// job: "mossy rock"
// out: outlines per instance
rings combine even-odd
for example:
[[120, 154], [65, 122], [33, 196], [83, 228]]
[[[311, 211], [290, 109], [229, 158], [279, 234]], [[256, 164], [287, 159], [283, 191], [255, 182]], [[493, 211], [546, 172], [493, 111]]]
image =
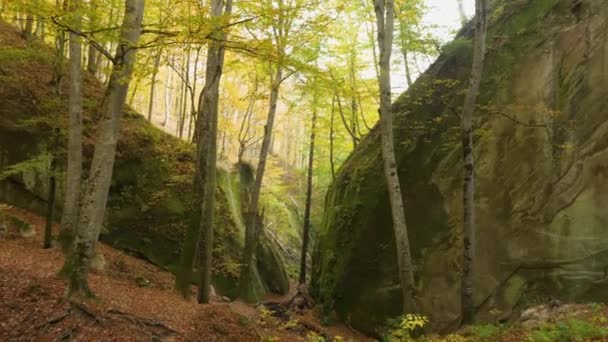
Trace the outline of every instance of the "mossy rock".
[[[491, 310], [512, 314], [527, 301], [550, 296], [572, 300], [605, 298], [603, 271], [608, 265], [608, 253], [602, 245], [608, 238], [608, 214], [603, 203], [608, 196], [608, 123], [605, 109], [608, 93], [608, 3], [601, 0], [586, 0], [575, 6], [568, 0], [496, 1], [488, 36], [488, 50], [475, 124], [477, 234], [475, 300], [480, 307], [479, 320], [492, 320]], [[430, 68], [393, 106], [398, 167], [406, 206], [406, 217], [414, 262], [420, 312], [430, 317], [429, 330], [450, 326], [459, 316], [462, 249], [462, 172], [459, 113], [471, 68], [470, 52], [466, 51], [473, 33], [472, 25], [468, 25]], [[389, 318], [400, 314], [401, 292], [391, 290], [399, 287], [393, 229], [380, 151], [380, 133], [377, 126], [359, 145], [342, 167], [326, 196], [326, 212], [313, 255], [312, 294], [321, 302], [324, 314], [332, 314], [360, 329], [373, 332]], [[558, 268], [550, 266], [565, 260], [571, 262]]]

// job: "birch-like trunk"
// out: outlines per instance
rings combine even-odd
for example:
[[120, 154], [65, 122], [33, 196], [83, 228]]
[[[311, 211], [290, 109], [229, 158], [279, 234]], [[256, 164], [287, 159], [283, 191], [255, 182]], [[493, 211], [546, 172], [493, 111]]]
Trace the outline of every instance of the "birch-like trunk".
[[[82, 162], [83, 158], [82, 135], [82, 51], [81, 38], [77, 34], [69, 33], [69, 49], [70, 53], [69, 68], [70, 81], [68, 110], [69, 112], [69, 122], [68, 143], [66, 184], [59, 238], [63, 252], [67, 254], [72, 243], [77, 229], [78, 223], [82, 177]], [[70, 5], [75, 14], [74, 21], [75, 29], [78, 30], [81, 25], [82, 18], [79, 13], [81, 0], [73, 0]]]
[[264, 134], [259, 157], [259, 162], [256, 170], [256, 174], [252, 190], [250, 202], [246, 214], [246, 228], [245, 239], [240, 276], [239, 287], [241, 298], [245, 300], [252, 300], [249, 296], [249, 290], [253, 268], [254, 257], [256, 246], [258, 208], [262, 182], [268, 155], [272, 141], [272, 133], [276, 112], [280, 86], [283, 78], [281, 65], [277, 64], [271, 87], [271, 91], [267, 118], [267, 122], [264, 128]]
[[461, 295], [461, 305], [462, 325], [472, 324], [475, 312], [474, 298], [475, 256], [475, 237], [476, 233], [475, 220], [475, 166], [473, 148], [473, 131], [472, 124], [476, 101], [480, 87], [485, 57], [485, 41], [487, 26], [487, 0], [476, 0], [476, 6], [475, 29], [473, 63], [468, 90], [463, 108], [462, 121], [462, 142], [464, 167], [463, 202], [464, 215], [463, 238], [463, 269]]
[[95, 246], [99, 236], [106, 208], [108, 193], [111, 182], [120, 122], [123, 106], [127, 96], [128, 88], [132, 75], [136, 50], [132, 47], [138, 41], [141, 34], [143, 13], [145, 0], [126, 0], [124, 20], [121, 29], [120, 42], [116, 50], [113, 68], [102, 106], [103, 115], [98, 128], [99, 133], [95, 147], [91, 168], [83, 191], [78, 230], [75, 237], [73, 249], [70, 257], [68, 291], [68, 296], [75, 296], [80, 295], [91, 296], [87, 278], [91, 261], [95, 252]]
[[416, 313], [414, 274], [409, 242], [408, 232], [405, 215], [405, 208], [396, 161], [394, 145], [392, 102], [391, 93], [390, 62], [393, 38], [394, 20], [394, 0], [375, 0], [375, 8], [378, 30], [378, 44], [380, 52], [380, 76], [379, 80], [380, 96], [380, 118], [382, 149], [382, 155], [391, 209], [396, 244], [399, 278], [401, 283], [403, 304], [403, 313]]

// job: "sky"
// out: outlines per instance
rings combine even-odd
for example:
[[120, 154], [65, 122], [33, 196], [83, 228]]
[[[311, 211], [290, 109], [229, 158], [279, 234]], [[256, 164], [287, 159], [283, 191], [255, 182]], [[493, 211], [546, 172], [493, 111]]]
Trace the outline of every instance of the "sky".
[[[449, 40], [452, 35], [452, 31], [457, 30], [460, 26], [460, 18], [458, 10], [458, 4], [457, 0], [426, 0], [429, 7], [429, 12], [426, 16], [425, 23], [438, 26], [438, 36], [445, 41]], [[474, 12], [474, 0], [463, 0], [464, 8], [466, 13], [469, 18], [473, 16]]]
[[[426, 15], [423, 22], [429, 26], [435, 27], [434, 32], [437, 37], [444, 43], [449, 42], [457, 30], [461, 27], [460, 16], [458, 9], [458, 0], [426, 0], [429, 11]], [[407, 85], [403, 69], [402, 64], [400, 61], [401, 65], [394, 68], [392, 73], [393, 83], [393, 93], [396, 95], [407, 89]], [[464, 7], [467, 17], [471, 18], [474, 13], [474, 0], [463, 0]], [[430, 62], [419, 61], [420, 70], [424, 71], [429, 66]], [[401, 54], [397, 53], [393, 53], [393, 59], [397, 58], [401, 59]]]

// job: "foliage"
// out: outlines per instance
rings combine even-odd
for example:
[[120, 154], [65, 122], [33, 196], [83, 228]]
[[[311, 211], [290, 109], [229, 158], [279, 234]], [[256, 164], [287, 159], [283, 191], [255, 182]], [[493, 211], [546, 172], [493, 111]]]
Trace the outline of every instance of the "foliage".
[[411, 341], [411, 335], [416, 331], [422, 330], [429, 321], [427, 317], [423, 315], [417, 314], [406, 314], [394, 321], [389, 322], [391, 328], [386, 338], [389, 341]]

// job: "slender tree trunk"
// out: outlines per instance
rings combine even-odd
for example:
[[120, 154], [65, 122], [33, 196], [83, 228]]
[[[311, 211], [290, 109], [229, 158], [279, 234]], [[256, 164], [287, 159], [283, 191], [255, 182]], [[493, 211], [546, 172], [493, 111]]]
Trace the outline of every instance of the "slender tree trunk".
[[473, 297], [474, 291], [475, 263], [475, 237], [476, 233], [475, 220], [475, 166], [473, 148], [473, 131], [472, 124], [476, 101], [479, 92], [485, 57], [485, 43], [487, 24], [487, 0], [476, 0], [475, 32], [473, 62], [469, 87], [463, 108], [462, 121], [462, 138], [464, 169], [463, 196], [464, 219], [463, 248], [464, 253], [461, 298], [462, 324], [468, 325], [473, 323], [475, 308]]
[[147, 118], [149, 122], [152, 122], [152, 117], [154, 106], [155, 95], [156, 83], [158, 73], [162, 54], [162, 48], [159, 48], [155, 57], [154, 62], [152, 78], [151, 83], [150, 96], [148, 110], [148, 114]]
[[[313, 101], [315, 107], [313, 111], [311, 126], [310, 143], [308, 161], [307, 186], [305, 211], [304, 218], [303, 239], [301, 255], [299, 281], [299, 285], [304, 285], [306, 283], [307, 258], [310, 235], [310, 219], [312, 196], [312, 187], [313, 173], [314, 159], [315, 137], [316, 122], [317, 118], [316, 99]], [[315, 96], [316, 98], [316, 91]]]
[[256, 171], [256, 175], [253, 186], [249, 206], [247, 210], [246, 217], [247, 224], [246, 229], [245, 244], [243, 254], [239, 285], [241, 298], [250, 301], [249, 290], [253, 268], [254, 255], [256, 248], [257, 222], [259, 200], [264, 173], [268, 154], [270, 150], [272, 139], [272, 133], [277, 106], [280, 87], [283, 78], [281, 66], [277, 64], [275, 74], [272, 81], [267, 122], [264, 128], [264, 135], [260, 152], [259, 161]]
[[50, 154], [49, 181], [48, 195], [47, 204], [47, 212], [44, 236], [43, 248], [47, 249], [51, 247], [52, 237], [52, 227], [54, 220], [54, 216], [56, 196], [56, 161], [55, 152], [58, 146], [54, 143], [53, 150]]
[[403, 313], [416, 313], [415, 288], [413, 265], [410, 250], [409, 240], [405, 214], [405, 209], [395, 155], [394, 144], [393, 119], [391, 93], [390, 60], [393, 40], [394, 20], [394, 0], [375, 0], [375, 9], [378, 27], [378, 44], [380, 51], [380, 77], [379, 81], [381, 98], [380, 113], [381, 138], [382, 142], [382, 154], [384, 165], [384, 170], [387, 183], [397, 250], [397, 256], [399, 275], [402, 289]]
[[[217, 186], [216, 176], [217, 154], [217, 133], [219, 106], [219, 89], [224, 60], [224, 47], [216, 43], [211, 43], [208, 49], [205, 85], [202, 92], [202, 105], [200, 109], [207, 120], [209, 128], [207, 132], [207, 144], [204, 148], [207, 160], [204, 184], [204, 190], [199, 242], [200, 240], [199, 259], [200, 276], [198, 298], [198, 303], [209, 303], [212, 271], [212, 260], [214, 229], [215, 193]], [[213, 0], [211, 5], [212, 17], [221, 18], [224, 5], [223, 0]], [[232, 10], [232, 0], [226, 0], [225, 13], [229, 15]], [[225, 39], [225, 35], [221, 32], [217, 34], [220, 41]], [[200, 152], [204, 149], [199, 147]]]
[[[68, 143], [66, 184], [60, 230], [59, 239], [63, 252], [67, 254], [73, 241], [78, 225], [82, 177], [82, 129], [82, 61], [81, 57], [82, 53], [81, 37], [73, 33], [69, 33], [69, 40], [70, 57], [69, 64], [70, 83], [69, 102], [68, 106], [69, 114], [69, 122]], [[75, 13], [75, 25], [77, 30], [81, 25], [82, 17], [78, 14], [81, 4], [81, 0], [73, 0], [71, 6]]]
[[169, 120], [170, 112], [172, 105], [171, 89], [172, 87], [172, 73], [170, 68], [168, 68], [167, 77], [165, 87], [165, 105], [164, 118], [162, 124], [163, 128], [164, 127], [168, 124]]
[[41, 16], [37, 16], [36, 19], [36, 29], [34, 35], [39, 38], [42, 42], [44, 42], [45, 36], [45, 25], [44, 18]]
[[357, 147], [358, 142], [358, 138], [355, 131], [353, 131], [351, 127], [352, 126], [347, 123], [342, 105], [341, 99], [339, 94], [338, 93], [337, 98], [338, 107], [341, 119], [344, 126], [351, 137], [353, 146], [353, 149]]
[[88, 51], [87, 72], [88, 72], [93, 75], [96, 75], [98, 71], [98, 53], [97, 49], [93, 46], [89, 44]]
[[404, 47], [402, 48], [402, 52], [404, 59], [405, 73], [408, 86], [409, 87], [411, 87], [413, 83], [412, 79], [411, 74], [409, 63], [408, 52], [404, 45]]
[[[100, 55], [96, 48], [90, 44], [88, 46], [87, 60], [87, 64], [86, 71], [92, 75], [96, 76], [98, 71], [98, 64], [99, 62], [98, 55]], [[98, 0], [89, 0], [89, 20], [91, 24], [91, 29], [94, 29], [93, 25], [100, 19], [97, 14], [98, 8]]]
[[332, 100], [332, 104], [330, 116], [330, 125], [329, 140], [330, 144], [329, 149], [329, 159], [331, 170], [332, 180], [332, 184], [335, 180], [335, 176], [336, 170], [335, 172], [334, 153], [334, 136], [335, 138], [334, 128], [335, 106], [336, 96], [334, 96]]
[[33, 37], [33, 26], [34, 18], [33, 14], [29, 13], [27, 13], [25, 27], [23, 31], [23, 35], [28, 41], [32, 39]]
[[191, 91], [191, 112], [189, 116], [188, 125], [188, 140], [193, 139], [193, 124], [194, 124], [198, 109], [196, 105], [196, 96], [198, 76], [198, 67], [200, 56], [200, 52], [203, 46], [198, 46], [196, 49], [196, 54], [193, 73], [193, 77]]
[[92, 296], [87, 279], [91, 261], [95, 252], [95, 246], [99, 236], [105, 212], [109, 188], [111, 182], [120, 122], [133, 70], [135, 55], [135, 50], [130, 47], [138, 41], [141, 34], [144, 4], [145, 0], [126, 0], [124, 20], [122, 25], [119, 45], [116, 51], [115, 62], [102, 106], [103, 116], [100, 122], [98, 138], [95, 148], [89, 176], [85, 185], [81, 204], [79, 224], [71, 254], [66, 260], [69, 277], [68, 286], [68, 296]]

